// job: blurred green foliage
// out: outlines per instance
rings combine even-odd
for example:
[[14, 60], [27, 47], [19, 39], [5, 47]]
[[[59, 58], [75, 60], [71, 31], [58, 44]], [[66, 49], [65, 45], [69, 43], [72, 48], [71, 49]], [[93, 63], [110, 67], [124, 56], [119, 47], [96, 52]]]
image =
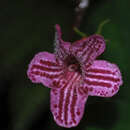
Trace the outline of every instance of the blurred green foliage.
[[[56, 125], [54, 121], [51, 113], [49, 107], [49, 89], [37, 84], [32, 84], [30, 80], [27, 77], [26, 72], [30, 61], [36, 53], [42, 51], [46, 51], [53, 52], [54, 30], [54, 24], [60, 24], [62, 28], [63, 32], [63, 36], [64, 40], [68, 40], [69, 34], [74, 18], [74, 8], [71, 0], [54, 0], [50, 1], [38, 0], [40, 1], [32, 0], [5, 0], [0, 2], [0, 34], [0, 44], [1, 42], [0, 51], [0, 55], [1, 59], [0, 66], [1, 67], [0, 80], [1, 107], [0, 110], [2, 122], [0, 127], [4, 129], [23, 130], [31, 130], [35, 129], [42, 130], [44, 129], [49, 130], [55, 130], [53, 129], [61, 130], [66, 129]], [[88, 34], [92, 34], [96, 31], [99, 24], [104, 20], [109, 18], [111, 22], [105, 25], [103, 29], [102, 34], [105, 38], [109, 40], [107, 43], [107, 47], [105, 52], [100, 58], [116, 63], [120, 68], [122, 72], [123, 78], [124, 83], [120, 90], [118, 94], [113, 97], [109, 99], [96, 97], [89, 97], [88, 101], [86, 105], [85, 113], [79, 125], [75, 128], [70, 129], [91, 130], [129, 130], [130, 128], [130, 81], [130, 45], [129, 41], [130, 35], [130, 17], [129, 13], [130, 5], [130, 0], [91, 0], [90, 6], [86, 11], [85, 15], [82, 22], [80, 30]]]

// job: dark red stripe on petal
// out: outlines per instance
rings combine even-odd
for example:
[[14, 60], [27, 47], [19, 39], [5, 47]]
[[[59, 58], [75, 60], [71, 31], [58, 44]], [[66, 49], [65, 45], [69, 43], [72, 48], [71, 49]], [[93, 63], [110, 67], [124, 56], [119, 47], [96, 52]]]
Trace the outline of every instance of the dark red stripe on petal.
[[[60, 91], [59, 102], [58, 109], [59, 107], [59, 113], [58, 118], [60, 122], [63, 122], [62, 118], [63, 108], [64, 96], [65, 98], [64, 92], [68, 84], [68, 82], [66, 82], [63, 87], [62, 87]], [[69, 78], [68, 81], [70, 80]], [[70, 76], [70, 78], [71, 78], [71, 77]]]
[[[83, 47], [82, 53], [83, 51], [82, 56], [88, 55], [88, 51], [89, 53], [92, 49], [90, 45], [87, 45], [87, 47]], [[85, 51], [84, 52], [84, 50], [85, 50]]]
[[32, 66], [31, 69], [31, 70], [36, 69], [42, 70], [43, 71], [54, 72], [58, 72], [63, 70], [61, 67], [60, 69], [58, 68], [59, 69], [53, 68], [48, 68], [40, 65], [36, 65], [36, 64]]
[[67, 85], [67, 82], [62, 89], [60, 91], [59, 103], [58, 108], [59, 108], [59, 112], [57, 113], [59, 113], [58, 118], [61, 123], [63, 121], [62, 118], [63, 107], [64, 97], [64, 91]]
[[113, 86], [109, 83], [107, 83], [99, 81], [91, 81], [86, 79], [85, 82], [89, 85], [97, 86], [110, 88]]
[[51, 73], [51, 75], [44, 72], [36, 71], [32, 71], [31, 74], [36, 75], [43, 77], [50, 78], [50, 79], [57, 78], [60, 76], [62, 75], [60, 74], [54, 74], [52, 75]]
[[53, 86], [57, 88], [61, 88], [60, 83], [60, 81], [55, 81], [54, 79], [53, 84]]
[[85, 50], [82, 54], [82, 57], [87, 54], [88, 50], [87, 48], [86, 50], [84, 49]]
[[76, 87], [74, 87], [73, 98], [72, 96], [72, 101], [70, 109], [72, 110], [70, 110], [71, 114], [71, 117], [74, 124], [76, 124], [75, 115], [75, 109], [77, 98], [77, 94]]
[[78, 74], [74, 73], [73, 73], [70, 80], [72, 80], [70, 82], [72, 83], [68, 84], [68, 87], [66, 97], [64, 111], [65, 109], [64, 114], [65, 123], [67, 126], [68, 122], [67, 123], [68, 120], [68, 109], [70, 102], [71, 94], [70, 96], [72, 89], [73, 85], [75, 88], [74, 84], [76, 83], [79, 76]]
[[72, 88], [72, 85], [68, 88], [65, 102], [64, 112], [64, 116], [65, 124], [67, 125], [68, 124], [67, 119], [68, 121], [68, 108], [70, 101], [70, 96]]
[[83, 95], [84, 94], [83, 89], [83, 87], [78, 87], [78, 91], [80, 95]]
[[86, 96], [88, 93], [88, 88], [87, 87], [83, 87], [83, 91]]
[[92, 48], [90, 51], [88, 49], [89, 53], [87, 55], [86, 60], [85, 58], [84, 63], [85, 63], [87, 64], [85, 65], [90, 64], [91, 59], [92, 61], [94, 60], [90, 58], [92, 57], [91, 56], [94, 52]]
[[95, 75], [90, 74], [86, 74], [87, 77], [90, 78], [94, 79], [105, 80], [109, 81], [116, 82], [120, 81], [120, 79], [111, 77], [109, 76]]
[[41, 59], [40, 62], [41, 64], [49, 66], [58, 66], [56, 63], [48, 61], [45, 61]]
[[54, 80], [53, 82], [53, 86], [57, 88], [60, 88], [64, 86], [65, 84], [65, 82], [63, 80], [63, 76], [59, 76], [61, 77], [58, 77], [58, 80]]
[[87, 71], [90, 72], [96, 73], [107, 74], [115, 74], [111, 71], [109, 70], [99, 69], [95, 68], [91, 68]]
[[81, 48], [76, 51], [76, 54], [80, 52], [82, 52], [82, 56], [84, 56], [87, 52], [89, 49], [87, 48], [89, 47], [85, 45], [87, 44], [85, 41]]
[[84, 95], [85, 93], [85, 96], [88, 92], [88, 88], [86, 87], [78, 87], [78, 91], [80, 95]]
[[[78, 55], [78, 53], [82, 53], [84, 49], [85, 51], [86, 47], [86, 42], [83, 43], [82, 43], [83, 44], [75, 48], [75, 55]], [[83, 41], [79, 41], [78, 40], [79, 44], [82, 44], [79, 42], [81, 42]], [[73, 45], [74, 47], [74, 44]]]

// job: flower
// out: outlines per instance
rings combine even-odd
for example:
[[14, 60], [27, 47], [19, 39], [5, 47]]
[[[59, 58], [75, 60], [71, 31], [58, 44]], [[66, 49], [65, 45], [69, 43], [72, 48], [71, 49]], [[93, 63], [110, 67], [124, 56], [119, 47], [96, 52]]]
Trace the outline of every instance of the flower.
[[61, 30], [59, 25], [56, 25], [55, 46], [55, 50], [54, 54], [46, 52], [41, 52], [35, 55], [30, 64], [28, 69], [27, 74], [30, 80], [34, 83], [41, 83], [47, 87], [51, 88], [51, 95], [50, 97], [51, 109], [54, 119], [59, 126], [70, 128], [70, 127], [74, 127], [78, 125], [83, 115], [86, 101], [89, 95], [90, 96], [111, 97], [117, 93], [121, 84], [122, 86], [122, 79], [120, 71], [117, 65], [108, 62], [104, 60], [96, 60], [97, 57], [104, 52], [105, 48], [105, 42], [104, 38], [100, 35], [95, 34], [77, 41], [72, 44], [68, 42], [63, 41], [61, 37]]

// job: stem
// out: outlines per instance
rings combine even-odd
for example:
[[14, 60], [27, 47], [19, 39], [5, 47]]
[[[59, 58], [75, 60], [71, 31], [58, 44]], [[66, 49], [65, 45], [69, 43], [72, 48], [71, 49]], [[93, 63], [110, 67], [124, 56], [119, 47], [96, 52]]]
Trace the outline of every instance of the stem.
[[89, 2], [89, 0], [75, 0], [77, 4], [75, 8], [75, 17], [74, 22], [72, 28], [72, 30], [70, 36], [70, 40], [72, 40], [75, 32], [75, 28], [79, 29], [77, 28], [79, 28], [84, 15], [85, 11], [88, 6]]

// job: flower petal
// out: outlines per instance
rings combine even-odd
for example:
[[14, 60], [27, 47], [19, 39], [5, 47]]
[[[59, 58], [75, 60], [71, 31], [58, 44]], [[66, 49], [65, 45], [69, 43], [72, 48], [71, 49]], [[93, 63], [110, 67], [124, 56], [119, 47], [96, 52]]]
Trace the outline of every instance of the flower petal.
[[72, 44], [72, 48], [71, 49], [72, 53], [77, 59], [81, 64], [86, 65], [84, 66], [86, 70], [87, 69], [89, 68], [89, 67], [95, 59], [98, 56], [104, 52], [105, 48], [105, 41], [103, 37], [99, 35], [94, 35], [90, 36], [86, 38], [80, 39], [82, 40], [76, 41], [76, 42]]
[[120, 84], [121, 86], [122, 84], [122, 79], [121, 74], [119, 69], [116, 65], [103, 60], [95, 60], [93, 64], [91, 66], [87, 72], [86, 70], [85, 77], [85, 81], [87, 88], [88, 86], [89, 91], [89, 95], [93, 96], [110, 97], [114, 95], [118, 92]]
[[69, 51], [71, 45], [70, 42], [64, 42], [61, 37], [62, 34], [61, 31], [60, 27], [57, 23], [56, 25], [56, 29], [55, 38], [55, 53], [58, 58], [62, 60], [63, 60], [68, 56], [70, 52]]
[[27, 73], [28, 76], [30, 80], [32, 80], [33, 83], [41, 83], [46, 86], [48, 87], [52, 87], [52, 82], [58, 78], [63, 74], [63, 69], [61, 65], [60, 66], [58, 62], [55, 58], [55, 55], [52, 54], [47, 52], [41, 52], [39, 53], [34, 57], [29, 65], [29, 67]]
[[[54, 119], [58, 125], [63, 126], [61, 127], [66, 127], [68, 128], [77, 126], [81, 119], [83, 115], [84, 111], [85, 104], [88, 97], [88, 93], [87, 89], [83, 91], [82, 90], [82, 86], [80, 89], [80, 93], [78, 88], [80, 87], [79, 80], [80, 82], [81, 77], [80, 75], [75, 73], [76, 74], [71, 74], [70, 73], [69, 78], [65, 85], [60, 89], [51, 89], [51, 109]], [[82, 95], [81, 93], [82, 91]]]

